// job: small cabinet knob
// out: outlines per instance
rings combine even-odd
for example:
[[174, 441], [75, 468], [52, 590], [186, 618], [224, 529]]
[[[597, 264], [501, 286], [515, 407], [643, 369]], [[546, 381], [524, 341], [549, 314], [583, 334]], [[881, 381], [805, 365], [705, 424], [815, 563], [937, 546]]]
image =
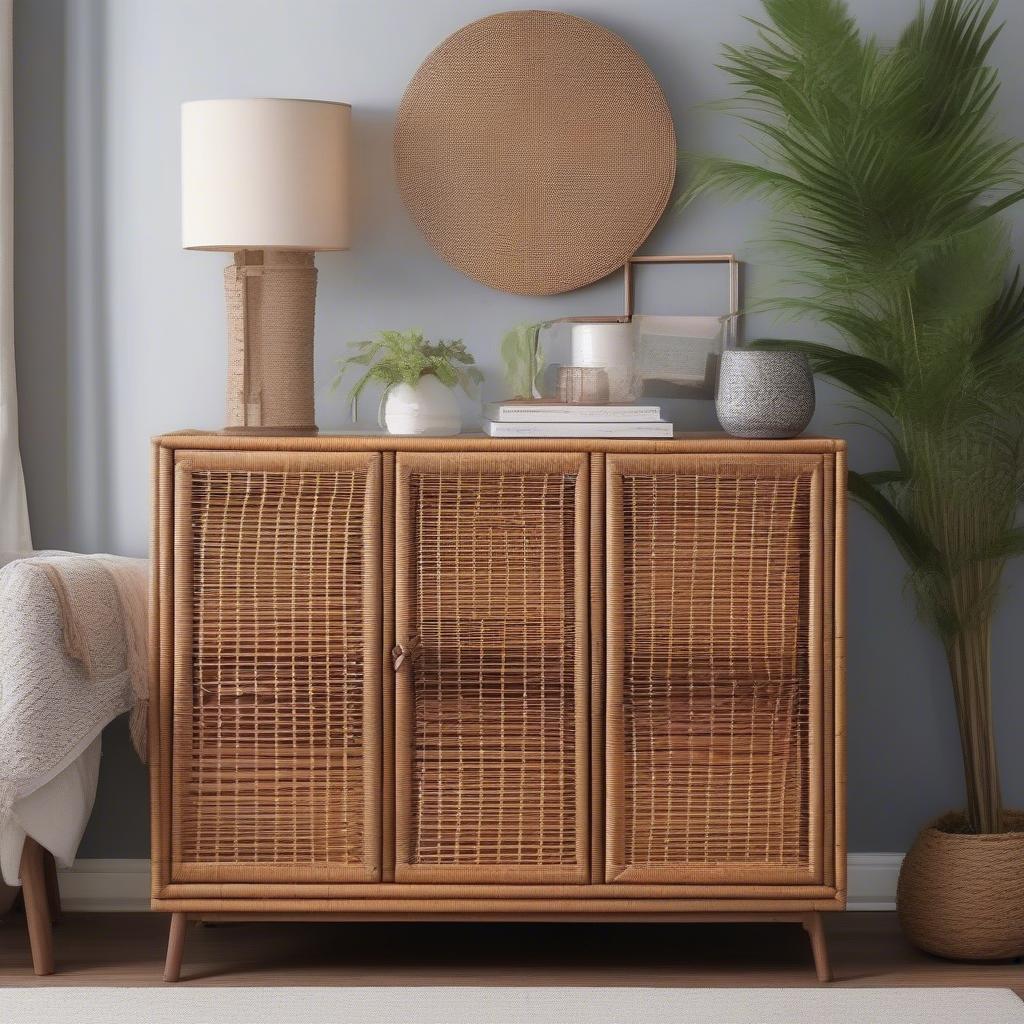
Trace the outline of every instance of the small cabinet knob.
[[419, 654], [422, 647], [421, 640], [418, 634], [410, 638], [406, 644], [397, 644], [392, 651], [392, 662], [394, 671], [397, 672], [406, 662], [413, 663]]

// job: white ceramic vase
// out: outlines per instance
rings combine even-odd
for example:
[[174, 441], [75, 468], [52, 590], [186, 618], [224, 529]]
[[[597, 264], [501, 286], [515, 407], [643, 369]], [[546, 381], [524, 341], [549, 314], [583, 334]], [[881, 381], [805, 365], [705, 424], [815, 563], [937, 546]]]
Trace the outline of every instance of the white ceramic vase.
[[457, 399], [453, 391], [431, 373], [421, 377], [415, 386], [400, 383], [389, 388], [382, 399], [381, 414], [382, 425], [393, 435], [425, 435], [444, 436], [458, 434], [462, 427], [462, 418]]

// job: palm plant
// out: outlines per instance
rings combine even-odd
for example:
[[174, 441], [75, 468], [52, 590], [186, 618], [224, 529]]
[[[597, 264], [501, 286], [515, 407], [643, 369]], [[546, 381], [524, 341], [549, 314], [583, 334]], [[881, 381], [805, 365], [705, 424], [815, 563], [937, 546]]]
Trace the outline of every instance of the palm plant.
[[966, 776], [968, 830], [979, 834], [1002, 831], [1002, 807], [992, 724], [990, 646], [991, 622], [1006, 561], [1024, 549], [1017, 517], [1024, 486], [1024, 290], [1019, 269], [1011, 272], [1007, 237], [998, 215], [1024, 196], [1018, 141], [1000, 137], [991, 117], [999, 79], [985, 60], [999, 29], [992, 25], [997, 0], [937, 0], [920, 10], [893, 47], [861, 34], [841, 0], [763, 0], [767, 16], [753, 45], [725, 48], [722, 67], [741, 91], [736, 111], [750, 130], [761, 157], [751, 162], [714, 158], [699, 161], [683, 203], [710, 189], [767, 198], [775, 212], [768, 243], [785, 269], [784, 297], [766, 304], [822, 324], [836, 341], [823, 344], [766, 338], [756, 344], [805, 352], [817, 372], [846, 389], [893, 448], [892, 467], [850, 475], [850, 492], [885, 528], [906, 560], [920, 612], [944, 644], [952, 679]]

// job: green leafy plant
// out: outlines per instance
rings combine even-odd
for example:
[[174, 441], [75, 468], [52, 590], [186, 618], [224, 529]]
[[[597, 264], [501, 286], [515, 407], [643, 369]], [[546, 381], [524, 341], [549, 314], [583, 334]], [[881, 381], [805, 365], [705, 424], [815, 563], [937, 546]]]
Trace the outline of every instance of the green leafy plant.
[[539, 394], [545, 369], [545, 365], [539, 339], [544, 323], [525, 323], [513, 327], [503, 336], [501, 344], [501, 354], [505, 368], [506, 385], [511, 396], [529, 399]]
[[336, 389], [350, 369], [364, 370], [349, 391], [353, 419], [357, 417], [358, 400], [367, 385], [373, 382], [381, 385], [384, 390], [401, 383], [413, 386], [425, 375], [432, 375], [449, 388], [461, 387], [467, 395], [473, 396], [484, 377], [462, 340], [442, 340], [430, 343], [420, 331], [380, 331], [374, 338], [352, 343], [354, 354], [338, 360], [338, 371], [332, 383], [332, 389]]
[[784, 297], [767, 305], [820, 322], [834, 344], [764, 338], [759, 346], [804, 351], [818, 373], [851, 392], [870, 423], [892, 443], [892, 467], [850, 475], [850, 493], [882, 524], [905, 559], [920, 612], [944, 644], [953, 686], [966, 776], [968, 830], [979, 834], [1002, 830], [1002, 806], [992, 723], [990, 641], [993, 613], [1006, 560], [1024, 550], [1024, 532], [1016, 525], [1024, 484], [1024, 289], [1019, 269], [1011, 272], [1006, 233], [997, 216], [1023, 197], [1018, 141], [999, 136], [992, 121], [999, 78], [986, 60], [998, 30], [992, 24], [997, 0], [938, 0], [919, 10], [894, 47], [861, 35], [842, 0], [763, 0], [767, 16], [753, 45], [725, 48], [723, 67], [741, 93], [736, 109], [760, 154], [753, 162], [714, 158], [700, 161], [683, 203], [711, 188], [735, 196], [755, 194], [768, 199], [776, 213], [767, 242], [786, 271]]

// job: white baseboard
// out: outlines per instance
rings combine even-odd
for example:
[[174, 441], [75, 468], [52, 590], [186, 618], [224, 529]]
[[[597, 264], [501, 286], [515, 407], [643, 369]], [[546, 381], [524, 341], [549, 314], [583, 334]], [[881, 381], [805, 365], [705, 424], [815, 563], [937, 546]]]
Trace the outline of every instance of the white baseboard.
[[904, 854], [900, 853], [850, 853], [848, 857], [848, 910], [895, 910], [897, 881]]
[[[70, 911], [143, 911], [149, 909], [150, 887], [150, 863], [148, 859], [79, 859], [71, 869], [61, 870], [59, 876], [63, 907]], [[892, 910], [895, 906], [896, 882], [903, 855], [898, 853], [853, 853], [848, 858], [849, 910]]]
[[59, 869], [58, 876], [62, 907], [69, 911], [143, 911], [149, 909], [150, 893], [150, 859], [78, 859], [70, 869]]

